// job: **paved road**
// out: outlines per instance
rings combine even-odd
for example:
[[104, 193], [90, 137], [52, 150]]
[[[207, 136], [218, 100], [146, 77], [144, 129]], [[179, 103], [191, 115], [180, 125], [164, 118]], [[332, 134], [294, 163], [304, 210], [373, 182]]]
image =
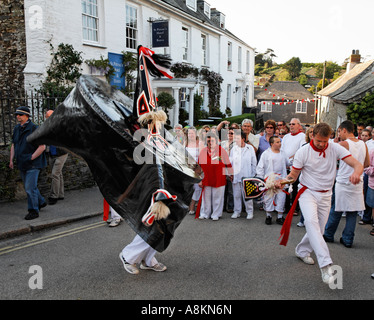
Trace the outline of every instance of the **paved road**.
[[[374, 298], [373, 289], [374, 280], [369, 276], [374, 272], [373, 258], [374, 238], [368, 234], [372, 226], [357, 226], [354, 247], [349, 250], [338, 243], [329, 244], [330, 251], [335, 264], [343, 268], [343, 289], [330, 289], [327, 285], [322, 283], [318, 265], [310, 266], [304, 264], [294, 256], [294, 248], [306, 230], [295, 226], [299, 217], [294, 218], [288, 247], [278, 245], [280, 226], [275, 224], [268, 226], [264, 224], [264, 213], [256, 210], [254, 219], [249, 221], [244, 218], [233, 220], [226, 212], [220, 221], [196, 220], [191, 216], [187, 216], [176, 232], [175, 237], [166, 251], [155, 256], [169, 268], [163, 273], [142, 270], [138, 276], [129, 275], [124, 269], [118, 257], [120, 250], [134, 238], [134, 232], [124, 223], [115, 228], [110, 228], [101, 221], [101, 217], [96, 217], [57, 228], [0, 241], [0, 269], [2, 273], [0, 299], [76, 299], [177, 300], [283, 300], [302, 299], [325, 300], [346, 299], [361, 300]], [[43, 288], [32, 290], [29, 286], [29, 281], [34, 274], [29, 272], [29, 268], [34, 265], [40, 266], [43, 274]]]

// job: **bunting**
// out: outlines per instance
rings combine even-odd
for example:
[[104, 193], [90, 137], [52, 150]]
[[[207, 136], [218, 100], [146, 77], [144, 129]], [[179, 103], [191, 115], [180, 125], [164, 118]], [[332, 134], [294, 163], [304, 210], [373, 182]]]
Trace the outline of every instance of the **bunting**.
[[[316, 97], [312, 99], [308, 98], [302, 99], [295, 99], [297, 100], [291, 99], [287, 99], [287, 95], [285, 94], [282, 95], [284, 96], [280, 96], [270, 91], [266, 88], [263, 90], [269, 94], [272, 98], [276, 98], [276, 100], [280, 100], [282, 101], [274, 102], [273, 100], [272, 105], [288, 105], [293, 103], [313, 102], [317, 101], [321, 99], [320, 97]], [[261, 101], [257, 103], [260, 105], [262, 105], [260, 104], [266, 105], [267, 102], [271, 102], [269, 101]]]

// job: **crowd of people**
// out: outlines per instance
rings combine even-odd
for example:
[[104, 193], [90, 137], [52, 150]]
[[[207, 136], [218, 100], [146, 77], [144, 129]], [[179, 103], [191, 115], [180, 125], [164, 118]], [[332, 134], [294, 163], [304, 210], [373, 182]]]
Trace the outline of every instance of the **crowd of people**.
[[[310, 254], [315, 252], [324, 282], [329, 284], [333, 282], [332, 261], [326, 242], [334, 242], [334, 237], [342, 216], [346, 216], [344, 229], [339, 242], [348, 248], [352, 248], [358, 214], [361, 218], [358, 224], [373, 224], [374, 206], [374, 156], [373, 127], [360, 124], [355, 128], [354, 124], [348, 120], [342, 122], [335, 133], [327, 123], [320, 123], [314, 126], [303, 126], [298, 118], [292, 118], [288, 125], [283, 121], [266, 120], [264, 129], [256, 134], [253, 130], [253, 122], [247, 118], [240, 124], [224, 121], [215, 127], [203, 126], [198, 132], [195, 127], [176, 128], [176, 135], [204, 170], [204, 179], [195, 186], [193, 200], [190, 206], [190, 213], [201, 219], [219, 220], [224, 210], [232, 214], [230, 218], [237, 219], [244, 209], [249, 220], [253, 218], [253, 200], [245, 199], [242, 178], [257, 177], [264, 179], [277, 176], [276, 185], [282, 191], [265, 193], [260, 200], [260, 208], [266, 212], [265, 224], [271, 225], [273, 212], [277, 214], [276, 223], [282, 225], [280, 245], [287, 245], [292, 216], [301, 214], [298, 226], [306, 228], [306, 234], [295, 249], [296, 256], [306, 264], [315, 264]], [[202, 204], [197, 206], [195, 213], [195, 206], [197, 202]], [[370, 233], [374, 236], [374, 227]], [[228, 136], [223, 128], [227, 129]], [[190, 137], [194, 140], [192, 145]]]
[[[240, 124], [223, 121], [217, 126], [204, 125], [199, 129], [189, 126], [183, 127], [179, 124], [174, 127], [174, 133], [178, 141], [183, 144], [192, 157], [202, 166], [204, 173], [204, 180], [194, 186], [194, 192], [188, 213], [195, 216], [198, 209], [198, 219], [206, 219], [219, 220], [224, 211], [231, 214], [231, 218], [235, 219], [240, 217], [242, 211], [246, 213], [247, 219], [253, 219], [253, 200], [245, 201], [242, 181], [244, 177], [257, 177], [266, 179], [272, 172], [284, 178], [292, 167], [295, 154], [302, 146], [310, 143], [313, 138], [313, 126], [302, 125], [299, 119], [293, 118], [290, 122], [269, 120], [265, 123], [264, 128], [256, 133], [254, 129], [252, 120], [246, 119]], [[265, 211], [265, 224], [272, 225], [272, 215], [276, 212], [276, 223], [282, 225], [284, 221], [284, 214], [289, 211], [298, 191], [299, 178], [291, 185], [285, 185], [284, 191], [270, 197], [265, 194], [260, 198], [256, 202], [260, 209]], [[365, 150], [369, 153], [374, 150], [373, 127], [359, 124], [354, 128], [349, 128], [351, 132], [347, 139], [343, 132], [348, 132], [346, 128], [333, 130], [328, 143], [349, 144], [353, 136], [358, 141], [362, 141], [361, 151], [354, 155], [360, 159], [366, 157]], [[365, 208], [361, 210], [353, 210], [356, 214], [352, 214], [347, 203], [347, 210], [340, 210], [342, 217], [360, 216], [360, 225], [373, 223], [374, 191], [374, 177], [370, 178], [373, 174], [374, 169], [367, 161], [363, 179], [362, 193], [365, 199]], [[297, 202], [294, 216], [300, 215], [299, 227], [305, 227], [303, 215]], [[340, 241], [348, 247], [352, 245], [353, 239]], [[333, 199], [331, 213], [335, 210]], [[344, 146], [351, 151], [354, 146], [349, 147]], [[370, 234], [374, 236], [374, 227]], [[356, 186], [359, 190], [362, 186]], [[197, 206], [200, 200], [201, 206]]]

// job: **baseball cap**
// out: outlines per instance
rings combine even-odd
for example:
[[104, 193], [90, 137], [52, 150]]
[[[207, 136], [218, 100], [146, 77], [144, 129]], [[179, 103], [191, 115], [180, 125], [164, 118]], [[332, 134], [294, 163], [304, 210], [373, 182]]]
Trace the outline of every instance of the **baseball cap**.
[[30, 116], [30, 110], [29, 108], [25, 106], [20, 106], [22, 107], [18, 107], [16, 110], [15, 114], [18, 115], [16, 114], [21, 115], [26, 115]]

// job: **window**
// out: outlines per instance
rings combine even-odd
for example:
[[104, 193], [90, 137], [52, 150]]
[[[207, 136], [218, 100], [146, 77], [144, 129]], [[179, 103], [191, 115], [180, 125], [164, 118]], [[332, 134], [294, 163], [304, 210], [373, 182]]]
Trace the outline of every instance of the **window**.
[[242, 72], [242, 48], [240, 47], [238, 47], [238, 72]]
[[232, 43], [230, 42], [228, 42], [228, 55], [227, 66], [227, 70], [231, 71], [232, 69]]
[[261, 104], [261, 112], [272, 112], [272, 101], [262, 101]]
[[136, 49], [137, 47], [137, 39], [138, 29], [137, 22], [137, 9], [133, 7], [126, 5], [126, 47], [130, 49]]
[[182, 27], [182, 35], [183, 33], [182, 40], [182, 49], [183, 54], [182, 58], [184, 61], [188, 61], [188, 57], [189, 41], [189, 35], [188, 28], [184, 27]]
[[249, 74], [250, 72], [250, 52], [248, 51], [246, 51], [246, 73]]
[[226, 108], [230, 108], [231, 110], [231, 99], [232, 89], [231, 84], [228, 84], [227, 87], [227, 91], [226, 104]]
[[206, 95], [207, 97], [206, 92], [206, 86], [201, 85], [199, 88], [198, 92], [202, 99], [202, 104], [200, 108], [201, 109], [202, 109], [207, 105], [208, 101], [206, 101]]
[[296, 101], [296, 113], [306, 113], [307, 111], [307, 102], [298, 101], [297, 103]]
[[203, 66], [207, 66], [207, 36], [203, 34], [201, 36], [201, 41], [202, 57], [202, 64]]
[[187, 7], [196, 12], [197, 7], [197, 3], [196, 0], [186, 0], [186, 3]]
[[211, 9], [210, 5], [206, 2], [204, 2], [204, 13], [210, 20], [211, 16]]
[[98, 29], [99, 25], [98, 8], [98, 0], [81, 0], [82, 10], [82, 24], [83, 36], [83, 40], [95, 42], [99, 42], [99, 34]]

